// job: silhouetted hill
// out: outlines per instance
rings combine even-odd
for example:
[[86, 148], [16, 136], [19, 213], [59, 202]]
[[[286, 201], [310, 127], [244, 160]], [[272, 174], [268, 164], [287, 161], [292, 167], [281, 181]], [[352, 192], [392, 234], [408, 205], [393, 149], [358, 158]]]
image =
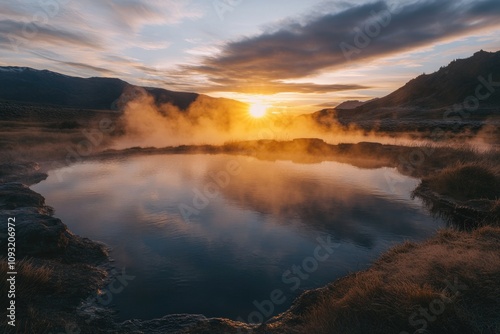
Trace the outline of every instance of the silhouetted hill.
[[[410, 81], [404, 86], [387, 96], [363, 105], [356, 110], [370, 110], [378, 108], [411, 107], [418, 107], [426, 109], [432, 109], [441, 108], [464, 102], [467, 97], [475, 94], [477, 87], [480, 83], [477, 77], [481, 76], [487, 79], [491, 74], [494, 82], [500, 82], [500, 51], [495, 53], [482, 51], [475, 53], [471, 58], [455, 60], [447, 66], [432, 74], [424, 74]], [[500, 106], [500, 88], [498, 91], [485, 101], [482, 104]]]
[[[11, 101], [24, 102], [73, 108], [110, 110], [117, 107], [116, 102], [124, 93], [135, 86], [119, 79], [111, 78], [100, 78], [96, 77], [88, 78], [73, 77], [45, 70], [39, 70], [23, 67], [0, 67], [0, 99]], [[157, 104], [170, 103], [183, 110], [188, 108], [200, 95], [195, 93], [176, 92], [158, 88], [144, 88], [154, 97]]]
[[[462, 106], [468, 97], [475, 95], [478, 87], [481, 83], [478, 77], [482, 77], [487, 81], [491, 75], [493, 82], [500, 82], [500, 52], [493, 53], [481, 51], [469, 58], [456, 60], [432, 74], [424, 74], [410, 81], [405, 85], [394, 92], [384, 97], [370, 101], [353, 109], [337, 108], [321, 110], [308, 116], [320, 125], [327, 127], [337, 122], [344, 125], [354, 124], [365, 129], [376, 129], [384, 131], [407, 131], [416, 130], [421, 131], [431, 129], [438, 126], [454, 128], [457, 118], [457, 113], [450, 115], [446, 113], [449, 108], [456, 109], [455, 105]], [[487, 123], [492, 125], [493, 119], [500, 121], [500, 87], [492, 87], [496, 90], [490, 97], [482, 101], [476, 110], [465, 117], [458, 117], [461, 125], [474, 129], [479, 129]], [[487, 88], [483, 88], [479, 93], [488, 94]]]
[[157, 104], [162, 105], [160, 104], [170, 103], [178, 107], [183, 110], [187, 109], [200, 95], [196, 93], [180, 92], [175, 92], [159, 88], [146, 88], [149, 94], [153, 95]]
[[336, 110], [351, 110], [357, 108], [373, 101], [377, 100], [379, 98], [376, 98], [368, 101], [350, 100], [349, 100], [342, 103], [335, 107]]
[[359, 107], [365, 104], [366, 102], [361, 101], [357, 100], [349, 100], [342, 103], [335, 107], [335, 109], [340, 110], [351, 110], [355, 108]]
[[46, 70], [37, 70], [29, 68], [11, 67], [0, 67], [0, 99], [22, 102], [55, 105], [67, 107], [90, 109], [110, 109], [112, 104], [122, 93], [124, 89], [128, 84], [122, 80], [106, 78], [89, 78], [87, 79], [67, 76]]

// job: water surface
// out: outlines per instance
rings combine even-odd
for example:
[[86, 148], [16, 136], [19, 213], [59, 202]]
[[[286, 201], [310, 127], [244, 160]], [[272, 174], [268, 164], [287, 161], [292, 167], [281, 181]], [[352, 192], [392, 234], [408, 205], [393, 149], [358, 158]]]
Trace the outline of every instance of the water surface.
[[[405, 240], [424, 240], [444, 224], [430, 217], [419, 201], [410, 199], [410, 193], [418, 184], [418, 180], [399, 175], [395, 169], [363, 169], [340, 163], [299, 164], [286, 161], [263, 161], [248, 157], [221, 155], [162, 155], [134, 157], [77, 164], [68, 169], [51, 171], [47, 180], [32, 188], [46, 198], [47, 204], [55, 208], [55, 214], [76, 234], [106, 243], [113, 248], [111, 254], [118, 269], [125, 268], [127, 273], [137, 277], [120, 293], [112, 297], [121, 320], [133, 318], [151, 319], [174, 313], [189, 313], [246, 320], [257, 309], [253, 302], [268, 299], [274, 289], [282, 290], [287, 301], [275, 307], [275, 313], [287, 309], [294, 298], [304, 290], [322, 286], [353, 271], [364, 269], [386, 249]], [[340, 245], [327, 259], [303, 274], [292, 273], [293, 265], [301, 267], [306, 259], [313, 257], [320, 238], [329, 238]]]

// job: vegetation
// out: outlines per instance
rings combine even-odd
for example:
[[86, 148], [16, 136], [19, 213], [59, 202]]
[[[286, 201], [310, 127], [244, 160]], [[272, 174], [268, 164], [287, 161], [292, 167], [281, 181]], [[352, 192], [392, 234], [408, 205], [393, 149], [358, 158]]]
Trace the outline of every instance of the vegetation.
[[[57, 292], [58, 288], [55, 283], [53, 270], [46, 265], [36, 264], [33, 259], [25, 258], [16, 263], [16, 269], [17, 273], [16, 282], [16, 305], [17, 315], [16, 313], [17, 327], [15, 333], [38, 333], [43, 332], [48, 329], [50, 322], [39, 315], [37, 302], [33, 303], [36, 295], [45, 293], [52, 294]], [[9, 289], [9, 283], [4, 279], [0, 281], [0, 292], [2, 296], [7, 296]], [[6, 259], [0, 258], [0, 270], [3, 274], [9, 272]], [[2, 332], [7, 333], [13, 329], [4, 322], [0, 329]]]
[[495, 159], [483, 160], [471, 163], [458, 163], [424, 177], [420, 185], [414, 190], [413, 195], [422, 198], [428, 209], [434, 214], [444, 219], [454, 226], [468, 230], [487, 225], [500, 226], [500, 169]]
[[[32, 259], [25, 258], [16, 263], [17, 276], [18, 280], [16, 286], [20, 300], [24, 300], [29, 299], [32, 294], [41, 290], [52, 290], [56, 288], [51, 280], [53, 272], [47, 265], [36, 265]], [[8, 287], [6, 280], [2, 280], [0, 283], [0, 292], [3, 296], [7, 295]], [[0, 261], [0, 271], [5, 273], [9, 272], [6, 260], [2, 258]]]
[[500, 228], [485, 227], [472, 233], [444, 230], [439, 232], [437, 236], [423, 244], [406, 243], [395, 247], [383, 255], [369, 270], [353, 274], [317, 291], [320, 296], [316, 302], [305, 306], [306, 310], [300, 315], [295, 315], [294, 321], [302, 323], [298, 332], [309, 333], [438, 333], [498, 333], [500, 329], [500, 263]]
[[458, 200], [487, 199], [492, 200], [496, 200], [500, 198], [500, 171], [495, 169], [499, 167], [483, 163], [474, 163], [462, 164], [460, 163], [456, 165], [445, 169], [424, 179], [424, 184], [434, 191], [445, 196], [449, 196]]

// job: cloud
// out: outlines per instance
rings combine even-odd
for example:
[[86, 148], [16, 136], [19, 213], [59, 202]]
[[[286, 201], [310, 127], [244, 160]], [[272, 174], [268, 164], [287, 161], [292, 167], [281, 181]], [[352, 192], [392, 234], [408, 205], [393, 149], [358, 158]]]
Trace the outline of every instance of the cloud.
[[[296, 93], [313, 94], [334, 92], [364, 89], [368, 89], [369, 87], [360, 85], [350, 84], [351, 85], [343, 84], [322, 85], [313, 83], [287, 83], [280, 81], [275, 81], [263, 83], [251, 83], [239, 82], [236, 80], [218, 80], [218, 82], [226, 82], [223, 84], [215, 85], [207, 88], [207, 91], [215, 91], [213, 90], [228, 92], [233, 92], [249, 94], [268, 95], [291, 92]], [[200, 92], [204, 92], [203, 87], [200, 91]]]
[[32, 51], [31, 53], [36, 56], [64, 66], [66, 67], [70, 67], [74, 68], [78, 70], [83, 70], [87, 72], [94, 72], [100, 75], [111, 76], [117, 76], [119, 73], [109, 69], [79, 62], [75, 62], [60, 60], [56, 58], [58, 56], [51, 52], [50, 55], [46, 52], [44, 54], [40, 52]]
[[[271, 28], [259, 35], [226, 44], [217, 56], [203, 58], [202, 65], [195, 65], [182, 69], [205, 77], [213, 89], [221, 88], [242, 92], [269, 88], [270, 93], [286, 91], [309, 92], [326, 91], [329, 87], [335, 92], [335, 86], [324, 86], [301, 84], [285, 84], [281, 81], [308, 77], [318, 74], [327, 69], [333, 69], [387, 56], [396, 53], [410, 50], [446, 39], [454, 38], [484, 29], [500, 25], [500, 0], [463, 1], [451, 0], [421, 0], [395, 8], [383, 1], [355, 6], [338, 12], [325, 14], [294, 21], [287, 20], [280, 26]], [[369, 37], [369, 46], [356, 43], [359, 32], [372, 28], [377, 32], [373, 24], [378, 24], [380, 32]], [[230, 80], [231, 85], [219, 85]]]
[[98, 38], [94, 36], [89, 36], [83, 33], [67, 30], [60, 30], [48, 25], [42, 25], [28, 24], [24, 22], [11, 20], [0, 20], [0, 43], [14, 49], [16, 46], [23, 45], [29, 46], [35, 43], [38, 44], [44, 43], [54, 45], [68, 44], [73, 46], [82, 46], [97, 49], [102, 48]]
[[146, 25], [176, 24], [185, 19], [198, 18], [202, 15], [201, 11], [195, 9], [191, 1], [155, 0], [146, 1], [144, 0], [90, 0], [91, 4], [95, 7], [94, 11], [112, 21], [114, 25], [129, 30], [136, 31]]
[[116, 76], [118, 73], [114, 71], [100, 67], [98, 67], [82, 63], [74, 62], [60, 61], [56, 61], [56, 62], [79, 69], [86, 70], [88, 70], [96, 72], [101, 74], [99, 75], [109, 75]]

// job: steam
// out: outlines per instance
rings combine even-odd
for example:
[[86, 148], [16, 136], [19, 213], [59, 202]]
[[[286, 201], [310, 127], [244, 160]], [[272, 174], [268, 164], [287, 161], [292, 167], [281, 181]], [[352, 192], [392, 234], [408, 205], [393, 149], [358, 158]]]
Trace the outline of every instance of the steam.
[[[132, 98], [124, 104], [122, 122], [126, 134], [112, 146], [117, 149], [121, 149], [129, 147], [160, 147], [186, 145], [221, 145], [228, 142], [266, 139], [287, 141], [297, 138], [319, 138], [330, 144], [347, 143], [355, 143], [366, 141], [405, 146], [441, 145], [463, 147], [463, 138], [455, 139], [455, 143], [451, 140], [446, 139], [439, 143], [423, 138], [421, 133], [391, 134], [382, 134], [374, 130], [369, 132], [353, 125], [345, 126], [339, 123], [330, 114], [322, 118], [320, 123], [309, 115], [293, 115], [277, 112], [272, 112], [260, 119], [253, 118], [249, 113], [249, 106], [240, 102], [226, 99], [216, 99], [201, 95], [189, 106], [187, 110], [182, 110], [170, 103], [158, 105], [152, 95], [142, 88], [136, 87]], [[492, 129], [486, 128], [478, 134], [466, 133], [462, 134], [472, 146], [482, 151], [490, 149], [491, 145], [484, 140], [485, 134], [491, 135]]]
[[316, 138], [320, 137], [325, 138], [330, 134], [306, 117], [272, 113], [261, 119], [253, 118], [249, 113], [249, 106], [239, 102], [223, 99], [215, 99], [200, 95], [185, 111], [169, 103], [157, 105], [154, 98], [145, 89], [139, 88], [133, 99], [125, 105], [123, 119], [124, 128], [127, 135], [115, 144], [115, 148], [121, 148], [138, 146], [145, 147], [159, 147], [183, 145], [200, 145], [204, 144], [219, 145], [233, 141], [257, 140], [261, 139], [282, 140], [288, 140], [305, 137]]

